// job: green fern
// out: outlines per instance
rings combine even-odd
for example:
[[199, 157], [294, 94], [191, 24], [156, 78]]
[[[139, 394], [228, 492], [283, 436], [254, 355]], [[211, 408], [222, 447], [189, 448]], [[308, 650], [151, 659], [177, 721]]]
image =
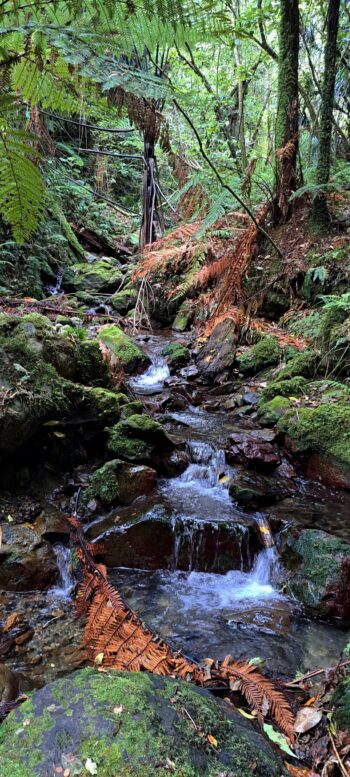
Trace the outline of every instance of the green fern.
[[13, 107], [13, 102], [7, 98], [3, 98], [0, 103], [0, 212], [5, 221], [11, 225], [14, 236], [18, 243], [23, 243], [36, 227], [44, 209], [45, 191], [41, 174], [35, 162], [38, 162], [39, 156], [31, 144], [34, 138], [27, 132], [12, 128], [9, 122]]

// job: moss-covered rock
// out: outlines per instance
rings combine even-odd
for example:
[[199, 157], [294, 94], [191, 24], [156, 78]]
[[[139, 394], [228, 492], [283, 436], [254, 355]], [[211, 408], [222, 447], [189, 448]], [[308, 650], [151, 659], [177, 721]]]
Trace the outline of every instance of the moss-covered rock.
[[330, 403], [325, 403], [315, 407], [305, 407], [288, 410], [279, 421], [278, 425], [281, 431], [287, 434], [300, 452], [312, 452], [316, 451], [330, 456], [350, 466], [350, 403], [341, 402], [336, 404]]
[[164, 348], [162, 352], [162, 356], [166, 357], [170, 370], [174, 371], [184, 366], [188, 363], [190, 356], [188, 348], [187, 348], [179, 343], [172, 342]]
[[130, 311], [134, 307], [137, 300], [137, 293], [134, 287], [128, 286], [116, 293], [110, 297], [109, 304], [111, 304], [114, 310], [121, 314], [124, 314]]
[[[0, 730], [0, 758], [3, 777], [46, 777], [55, 769], [71, 768], [69, 772], [88, 776], [89, 772], [86, 767], [89, 758], [96, 766], [98, 777], [167, 777], [169, 770], [177, 777], [217, 777], [224, 773], [245, 777], [281, 777], [283, 769], [280, 759], [262, 736], [244, 719], [216, 701], [207, 691], [197, 689], [185, 682], [139, 673], [119, 673], [111, 670], [105, 675], [89, 668], [57, 681], [34, 693], [32, 697], [7, 717]], [[217, 740], [217, 748], [208, 742], [209, 734]], [[191, 720], [204, 732], [201, 738]]]
[[261, 422], [267, 425], [275, 425], [291, 406], [291, 401], [287, 397], [278, 395], [266, 402], [262, 401], [259, 402], [259, 406], [258, 415]]
[[350, 732], [350, 675], [348, 670], [346, 677], [338, 687], [332, 697], [332, 705], [334, 705], [334, 718], [340, 729]]
[[101, 500], [104, 504], [109, 506], [115, 504], [129, 504], [138, 496], [149, 493], [156, 487], [157, 477], [155, 470], [143, 465], [134, 466], [123, 461], [116, 459], [108, 462], [94, 472], [91, 480], [91, 484], [85, 493], [85, 501], [97, 498]]
[[113, 424], [119, 420], [120, 416], [120, 407], [119, 400], [120, 394], [98, 387], [84, 389], [84, 394], [83, 396], [84, 402], [88, 407], [90, 412], [97, 421], [104, 425]]
[[103, 358], [102, 353], [97, 340], [87, 339], [80, 343], [77, 360], [76, 379], [84, 385], [107, 387], [112, 385], [110, 370], [107, 363]]
[[259, 403], [261, 405], [277, 396], [284, 397], [298, 396], [301, 394], [306, 393], [306, 389], [308, 385], [308, 381], [304, 378], [299, 376], [288, 379], [278, 379], [269, 383], [267, 387], [263, 391], [260, 398]]
[[263, 370], [268, 367], [274, 366], [278, 364], [280, 360], [282, 352], [277, 340], [273, 335], [265, 335], [254, 345], [239, 356], [238, 355], [237, 361], [239, 369], [244, 375], [253, 375]]
[[141, 351], [139, 347], [135, 344], [131, 338], [115, 325], [113, 324], [101, 327], [99, 331], [99, 338], [104, 348], [109, 352], [111, 363], [121, 368], [128, 374], [135, 372], [141, 372], [149, 366], [150, 362], [149, 357]]
[[188, 301], [184, 301], [181, 305], [172, 325], [172, 328], [176, 331], [182, 332], [189, 328], [194, 315], [193, 309], [191, 305]]
[[119, 268], [115, 266], [115, 262], [112, 260], [101, 259], [91, 263], [79, 263], [72, 266], [69, 271], [68, 280], [69, 285], [78, 291], [115, 292], [121, 284], [123, 280], [123, 274]]
[[315, 375], [320, 359], [319, 355], [315, 351], [307, 350], [302, 352], [299, 352], [289, 360], [284, 368], [278, 373], [278, 380], [285, 379], [290, 379], [298, 376], [302, 376], [309, 379]]
[[120, 422], [110, 429], [109, 434], [108, 446], [109, 450], [119, 458], [129, 461], [149, 464], [152, 463], [157, 470], [163, 471], [166, 463], [163, 457], [165, 452], [171, 453], [175, 446], [172, 440], [163, 429], [160, 423], [155, 421], [147, 415], [134, 414]]
[[350, 600], [348, 595], [350, 580], [350, 545], [345, 543], [340, 539], [322, 531], [311, 529], [305, 529], [294, 535], [290, 534], [282, 555], [282, 560], [289, 573], [286, 584], [287, 591], [295, 596], [309, 609], [328, 617], [332, 616], [343, 619], [348, 619], [350, 615]]
[[2, 540], [0, 548], [0, 590], [25, 591], [36, 589], [45, 589], [54, 583], [58, 576], [57, 562], [51, 546], [42, 536], [43, 526], [29, 527], [25, 525], [15, 525], [4, 523], [0, 525]]
[[236, 351], [238, 335], [235, 323], [231, 319], [226, 319], [215, 327], [207, 341], [200, 349], [197, 358], [197, 366], [203, 381], [210, 382], [214, 379], [220, 380], [230, 376], [235, 362]]

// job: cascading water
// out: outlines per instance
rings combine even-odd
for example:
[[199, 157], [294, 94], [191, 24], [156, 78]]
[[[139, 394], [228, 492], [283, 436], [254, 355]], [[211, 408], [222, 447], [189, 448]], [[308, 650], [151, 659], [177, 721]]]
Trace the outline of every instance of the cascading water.
[[137, 393], [144, 393], [160, 391], [163, 389], [165, 380], [170, 376], [170, 370], [165, 360], [159, 356], [154, 356], [152, 359], [152, 363], [146, 372], [132, 379], [130, 383]]
[[62, 599], [69, 599], [74, 585], [72, 572], [70, 548], [66, 547], [61, 544], [57, 544], [52, 547], [56, 557], [59, 574], [57, 585], [50, 589], [47, 593], [51, 596]]

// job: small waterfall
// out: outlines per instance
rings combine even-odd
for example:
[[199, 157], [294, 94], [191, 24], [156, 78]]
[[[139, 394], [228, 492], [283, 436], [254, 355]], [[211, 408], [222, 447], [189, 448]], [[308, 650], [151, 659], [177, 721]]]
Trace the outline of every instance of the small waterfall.
[[59, 577], [56, 585], [48, 591], [48, 594], [57, 598], [66, 599], [70, 598], [70, 597], [74, 584], [72, 572], [70, 548], [66, 547], [61, 544], [55, 544], [53, 548], [56, 558], [59, 571]]
[[254, 517], [259, 528], [262, 544], [264, 548], [272, 548], [275, 546], [275, 542], [273, 536], [269, 523], [265, 515], [258, 513]]
[[55, 285], [50, 285], [46, 287], [48, 291], [52, 296], [56, 296], [59, 292], [61, 288], [62, 283], [64, 274], [64, 272], [63, 268], [58, 268], [56, 277], [56, 281]]
[[143, 393], [160, 391], [163, 389], [165, 380], [170, 377], [170, 371], [165, 359], [159, 356], [154, 356], [152, 359], [152, 363], [148, 369], [143, 374], [132, 379], [130, 383], [137, 392]]
[[268, 547], [259, 553], [255, 562], [251, 575], [251, 579], [259, 586], [266, 586], [271, 585], [272, 576], [278, 565], [278, 554], [275, 545], [271, 547]]
[[188, 441], [187, 448], [192, 462], [181, 476], [180, 479], [183, 483], [198, 481], [205, 487], [210, 488], [220, 485], [220, 479], [225, 471], [225, 454], [223, 450], [218, 450], [209, 444], [201, 441]]

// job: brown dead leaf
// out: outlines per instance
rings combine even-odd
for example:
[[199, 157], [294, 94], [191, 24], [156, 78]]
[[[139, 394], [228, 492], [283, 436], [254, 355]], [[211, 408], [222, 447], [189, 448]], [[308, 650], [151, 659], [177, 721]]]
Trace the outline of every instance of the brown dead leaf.
[[321, 721], [322, 717], [322, 711], [314, 707], [302, 707], [298, 712], [295, 720], [294, 727], [294, 731], [297, 733], [302, 734], [308, 731], [313, 728]]
[[293, 765], [287, 762], [285, 762], [285, 766], [288, 771], [292, 776], [293, 777], [318, 777], [318, 776], [314, 771], [310, 770], [307, 768], [301, 768]]
[[3, 628], [3, 632], [6, 633], [18, 623], [19, 619], [17, 612], [12, 612], [8, 617], [5, 623]]

